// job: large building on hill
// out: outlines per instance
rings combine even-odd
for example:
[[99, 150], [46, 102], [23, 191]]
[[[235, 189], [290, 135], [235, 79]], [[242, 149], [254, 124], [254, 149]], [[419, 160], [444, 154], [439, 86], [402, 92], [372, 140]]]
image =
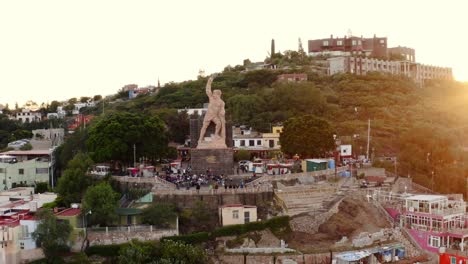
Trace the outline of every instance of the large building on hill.
[[309, 40], [308, 43], [308, 52], [310, 56], [326, 55], [333, 56], [351, 56], [362, 55], [376, 57], [387, 57], [387, 37], [379, 37], [367, 38], [352, 36], [345, 36], [342, 38], [335, 38], [332, 34], [329, 38]]
[[328, 59], [329, 65], [329, 75], [340, 73], [349, 73], [359, 75], [365, 75], [371, 72], [378, 72], [396, 75], [401, 75], [409, 77], [418, 83], [422, 84], [427, 80], [433, 79], [452, 80], [453, 78], [452, 69], [447, 67], [440, 67], [411, 62], [409, 61], [396, 61], [384, 60], [362, 57], [334, 57]]
[[339, 73], [349, 73], [359, 75], [365, 75], [370, 72], [377, 72], [395, 75], [403, 75], [412, 79], [417, 83], [422, 84], [427, 80], [434, 79], [453, 80], [452, 68], [427, 65], [416, 63], [415, 50], [411, 48], [401, 46], [389, 48], [387, 45], [387, 38], [374, 36], [373, 38], [356, 37], [351, 35], [337, 38], [332, 35], [328, 38], [308, 40], [308, 50], [309, 56], [326, 56], [329, 65], [328, 74], [331, 75]]

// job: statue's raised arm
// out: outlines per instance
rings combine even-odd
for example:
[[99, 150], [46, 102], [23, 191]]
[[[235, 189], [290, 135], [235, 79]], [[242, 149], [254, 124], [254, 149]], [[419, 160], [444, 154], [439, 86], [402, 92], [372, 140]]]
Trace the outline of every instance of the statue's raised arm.
[[206, 87], [206, 93], [209, 98], [213, 97], [212, 96], [211, 86], [214, 79], [215, 75], [211, 75], [213, 76], [210, 76], [207, 82]]
[[214, 79], [217, 75], [216, 73], [215, 73], [211, 75], [208, 80], [206, 86], [206, 93], [209, 98], [211, 98], [213, 94], [212, 93], [211, 86]]

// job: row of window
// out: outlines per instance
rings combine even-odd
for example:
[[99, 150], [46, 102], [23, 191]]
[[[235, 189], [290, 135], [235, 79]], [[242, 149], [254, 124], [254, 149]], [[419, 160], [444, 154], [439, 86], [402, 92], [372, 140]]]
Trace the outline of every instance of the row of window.
[[[243, 147], [247, 146], [251, 147], [258, 146], [262, 146], [262, 140], [239, 140], [239, 146]], [[273, 140], [268, 140], [268, 144], [270, 148], [276, 147], [275, 146], [275, 141]], [[279, 142], [277, 144], [279, 147]], [[234, 144], [235, 146], [235, 143]]]
[[[49, 169], [47, 168], [36, 168], [36, 174], [47, 174], [49, 173]], [[18, 169], [18, 174], [20, 175], [24, 175], [24, 169]], [[0, 168], [0, 173], [6, 173], [6, 169], [4, 168]]]

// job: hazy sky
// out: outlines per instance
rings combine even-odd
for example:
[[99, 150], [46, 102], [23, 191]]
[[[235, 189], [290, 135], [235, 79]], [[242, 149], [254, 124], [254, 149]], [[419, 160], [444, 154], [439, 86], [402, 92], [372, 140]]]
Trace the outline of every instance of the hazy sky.
[[305, 50], [309, 39], [345, 35], [350, 28], [353, 35], [370, 37], [374, 34], [388, 37], [389, 46], [408, 46], [416, 49], [416, 60], [421, 63], [452, 67], [456, 79], [468, 81], [468, 54], [465, 50], [468, 42], [465, 28], [468, 24], [468, 2], [463, 0], [457, 1], [395, 1], [370, 0], [366, 1], [273, 1], [236, 0], [190, 1], [120, 1], [116, 0], [106, 1], [68, 1], [64, 0], [50, 1], [4, 1], [0, 1], [0, 103], [22, 103], [30, 99], [39, 103], [75, 97], [112, 94], [126, 84], [134, 83], [140, 86], [155, 85], [159, 77], [162, 83], [196, 78], [199, 70], [203, 69], [208, 73], [220, 71], [227, 65], [241, 64], [246, 57], [253, 61], [264, 60], [270, 48], [270, 39], [275, 38], [277, 50], [297, 49], [298, 37], [302, 38]]

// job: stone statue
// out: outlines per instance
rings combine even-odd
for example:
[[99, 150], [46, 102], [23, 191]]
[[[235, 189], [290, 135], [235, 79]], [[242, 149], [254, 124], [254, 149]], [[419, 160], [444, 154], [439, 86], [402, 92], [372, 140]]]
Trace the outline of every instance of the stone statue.
[[[225, 142], [226, 138], [225, 117], [225, 104], [221, 97], [221, 90], [217, 90], [211, 91], [211, 85], [216, 75], [212, 75], [209, 79], [206, 86], [206, 93], [209, 98], [209, 103], [207, 111], [204, 116], [203, 125], [201, 129], [197, 148], [225, 148], [227, 147]], [[215, 125], [215, 132], [210, 141], [205, 141], [205, 134], [207, 129], [212, 121]]]

